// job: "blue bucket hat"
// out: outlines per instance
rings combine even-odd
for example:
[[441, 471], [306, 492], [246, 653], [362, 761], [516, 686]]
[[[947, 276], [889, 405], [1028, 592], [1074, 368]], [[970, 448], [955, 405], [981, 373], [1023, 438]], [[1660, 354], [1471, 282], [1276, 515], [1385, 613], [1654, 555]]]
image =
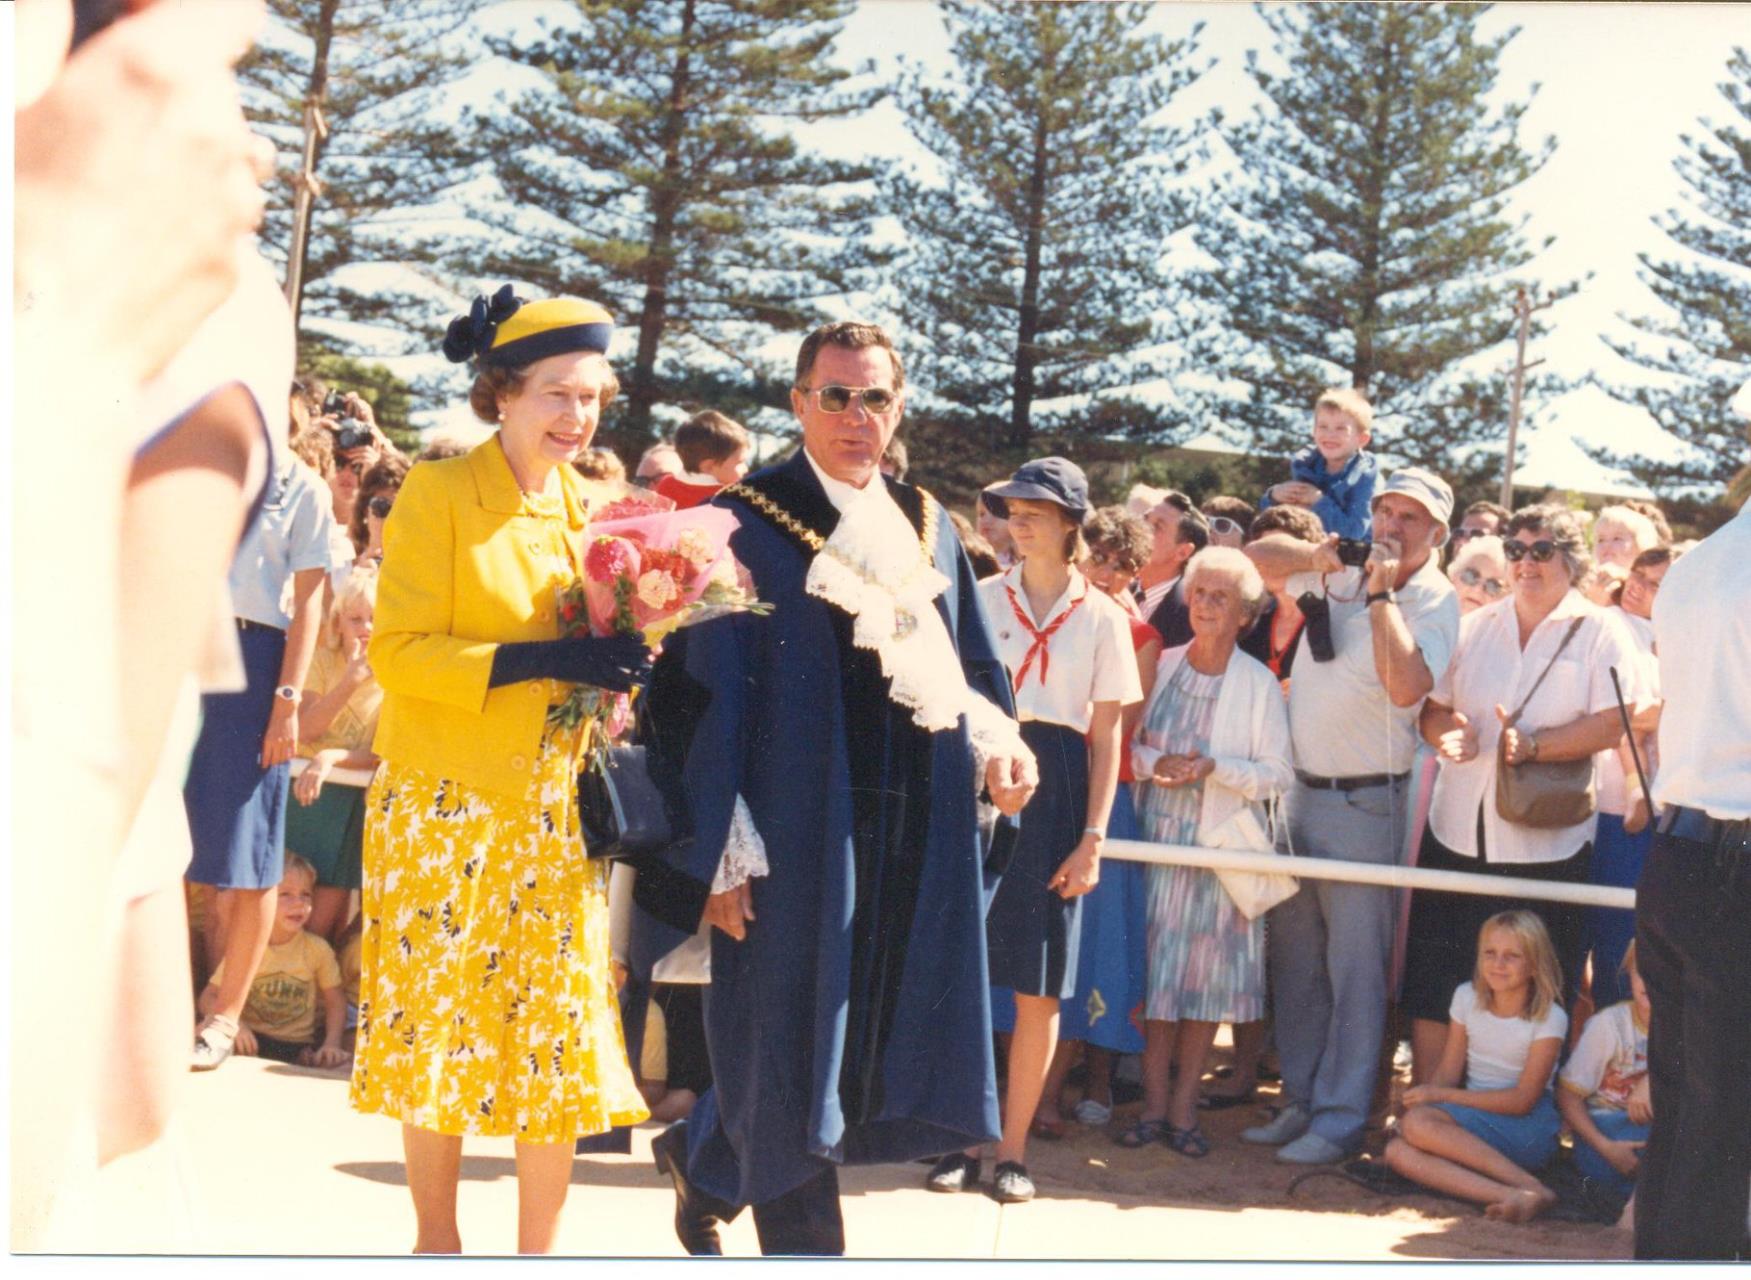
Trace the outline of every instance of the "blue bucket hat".
[[1064, 508], [1079, 524], [1085, 523], [1090, 512], [1087, 478], [1081, 468], [1066, 458], [1052, 456], [1027, 462], [1020, 467], [1009, 481], [993, 485], [983, 490], [984, 503], [998, 519], [1006, 519], [1008, 515], [1006, 498], [1052, 502]]

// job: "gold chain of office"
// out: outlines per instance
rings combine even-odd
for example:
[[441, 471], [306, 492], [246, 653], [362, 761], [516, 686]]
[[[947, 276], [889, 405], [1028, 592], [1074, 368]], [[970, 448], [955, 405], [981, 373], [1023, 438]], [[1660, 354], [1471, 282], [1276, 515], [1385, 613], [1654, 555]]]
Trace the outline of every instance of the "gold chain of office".
[[[739, 483], [728, 487], [722, 492], [747, 502], [771, 521], [795, 537], [817, 555], [826, 549], [826, 539], [800, 521], [774, 501], [751, 487]], [[934, 546], [939, 524], [938, 505], [928, 492], [918, 488], [923, 505], [922, 526], [919, 536], [922, 559], [919, 568], [934, 565]], [[835, 560], [845, 563], [841, 557], [834, 555]], [[869, 582], [868, 575], [857, 572]]]

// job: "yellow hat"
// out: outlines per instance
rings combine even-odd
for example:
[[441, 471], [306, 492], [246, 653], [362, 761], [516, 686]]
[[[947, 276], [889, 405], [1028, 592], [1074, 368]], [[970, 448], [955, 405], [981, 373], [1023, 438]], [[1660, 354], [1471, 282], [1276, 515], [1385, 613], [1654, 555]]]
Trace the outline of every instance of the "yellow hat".
[[516, 297], [507, 283], [491, 298], [477, 296], [468, 315], [456, 317], [451, 323], [442, 346], [447, 357], [458, 364], [474, 357], [483, 366], [520, 367], [553, 355], [577, 352], [606, 353], [614, 327], [611, 315], [601, 305], [580, 299], [560, 298], [527, 303]]

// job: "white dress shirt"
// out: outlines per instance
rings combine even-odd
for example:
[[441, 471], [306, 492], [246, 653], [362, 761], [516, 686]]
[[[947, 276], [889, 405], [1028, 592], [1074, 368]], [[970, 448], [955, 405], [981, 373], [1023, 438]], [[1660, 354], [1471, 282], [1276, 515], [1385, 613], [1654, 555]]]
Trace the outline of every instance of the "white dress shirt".
[[[1478, 733], [1478, 754], [1461, 765], [1441, 759], [1428, 820], [1436, 839], [1459, 856], [1477, 857], [1478, 812], [1483, 807], [1487, 862], [1531, 864], [1565, 860], [1578, 852], [1594, 835], [1596, 816], [1567, 828], [1534, 828], [1502, 820], [1496, 813], [1496, 754], [1502, 726], [1494, 710], [1498, 704], [1510, 713], [1520, 707], [1548, 664], [1550, 669], [1521, 716], [1518, 727], [1535, 734], [1617, 706], [1609, 669], [1616, 666], [1632, 710], [1642, 688], [1635, 640], [1613, 610], [1602, 610], [1571, 589], [1532, 633], [1523, 651], [1519, 643], [1519, 625], [1512, 595], [1465, 617], [1455, 658], [1437, 683], [1431, 699], [1466, 715]], [[1576, 617], [1581, 627], [1557, 657], [1558, 648]]]
[[1751, 654], [1751, 503], [1732, 520], [1670, 566], [1655, 600], [1653, 616], [1664, 706], [1659, 733], [1661, 769], [1653, 784], [1657, 803], [1699, 809], [1721, 819], [1751, 819], [1751, 678], [1746, 671]]
[[[1420, 705], [1394, 707], [1380, 679], [1373, 655], [1372, 623], [1366, 603], [1366, 578], [1358, 567], [1325, 576], [1335, 650], [1332, 662], [1316, 663], [1304, 634], [1290, 683], [1289, 710], [1295, 767], [1314, 776], [1340, 778], [1409, 772], [1419, 744], [1416, 721]], [[1447, 667], [1460, 631], [1457, 593], [1431, 557], [1394, 593], [1398, 608], [1431, 675], [1438, 681]], [[1286, 588], [1292, 597], [1321, 590], [1320, 574], [1292, 574]]]
[[1051, 659], [1044, 669], [1037, 653], [1015, 693], [1017, 716], [1020, 721], [1038, 720], [1063, 725], [1085, 734], [1091, 721], [1093, 702], [1113, 701], [1125, 706], [1143, 700], [1128, 618], [1120, 606], [1105, 593], [1092, 587], [1074, 566], [1064, 593], [1040, 617], [1034, 614], [1021, 583], [1022, 565], [1004, 573], [981, 581], [978, 590], [996, 641], [996, 649], [1014, 681], [1026, 660], [1034, 637], [1015, 616], [1008, 590], [1038, 629], [1047, 627], [1077, 600], [1081, 602], [1051, 638], [1046, 651]]

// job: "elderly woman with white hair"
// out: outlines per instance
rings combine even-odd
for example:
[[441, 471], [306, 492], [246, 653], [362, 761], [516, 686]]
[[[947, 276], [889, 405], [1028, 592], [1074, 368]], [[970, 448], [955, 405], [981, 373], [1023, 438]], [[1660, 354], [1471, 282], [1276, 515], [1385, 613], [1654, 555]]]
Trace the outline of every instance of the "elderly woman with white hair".
[[[1220, 832], [1246, 828], [1261, 835], [1268, 829], [1263, 808], [1292, 782], [1289, 725], [1279, 683], [1266, 666], [1236, 647], [1238, 638], [1258, 614], [1267, 593], [1252, 560], [1236, 549], [1209, 547], [1192, 556], [1184, 575], [1193, 640], [1161, 654], [1149, 703], [1131, 751], [1140, 794], [1138, 815], [1145, 839], [1172, 844], [1229, 843]], [[1148, 973], [1145, 1009], [1144, 1104], [1139, 1123], [1118, 1138], [1120, 1145], [1138, 1147], [1159, 1141], [1185, 1156], [1208, 1154], [1209, 1142], [1196, 1121], [1199, 1085], [1218, 1024], [1255, 1022], [1265, 1014], [1265, 918], [1247, 919], [1210, 869], [1152, 865], [1146, 869]], [[1177, 1061], [1178, 1077], [1170, 1092], [1170, 1070]]]

